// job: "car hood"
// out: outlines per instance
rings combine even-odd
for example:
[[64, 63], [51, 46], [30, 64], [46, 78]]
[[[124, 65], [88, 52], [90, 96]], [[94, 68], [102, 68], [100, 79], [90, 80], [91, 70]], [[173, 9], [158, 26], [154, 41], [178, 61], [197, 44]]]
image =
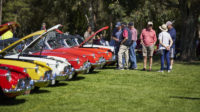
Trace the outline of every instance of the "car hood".
[[110, 27], [109, 26], [105, 26], [107, 27], [104, 27], [100, 29], [92, 35], [84, 40], [79, 46], [80, 47], [81, 47], [92, 38], [97, 34], [100, 32], [104, 30], [106, 30]]
[[0, 35], [1, 35], [7, 31], [10, 30], [9, 25], [13, 27], [14, 26], [15, 27], [20, 25], [15, 22], [9, 22], [7, 23], [6, 23], [2, 25], [0, 25]]

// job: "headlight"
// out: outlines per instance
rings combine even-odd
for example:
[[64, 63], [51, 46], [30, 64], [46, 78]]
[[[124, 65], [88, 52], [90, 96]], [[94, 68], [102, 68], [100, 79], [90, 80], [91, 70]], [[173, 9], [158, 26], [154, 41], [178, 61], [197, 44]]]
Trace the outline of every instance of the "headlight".
[[69, 71], [69, 69], [67, 65], [64, 69], [64, 73], [68, 73]]
[[6, 79], [10, 82], [12, 78], [11, 75], [10, 71], [9, 70], [6, 74]]
[[44, 80], [49, 80], [51, 77], [51, 71], [47, 71], [46, 73], [45, 71]]
[[80, 59], [78, 57], [76, 60], [79, 65], [80, 63]]

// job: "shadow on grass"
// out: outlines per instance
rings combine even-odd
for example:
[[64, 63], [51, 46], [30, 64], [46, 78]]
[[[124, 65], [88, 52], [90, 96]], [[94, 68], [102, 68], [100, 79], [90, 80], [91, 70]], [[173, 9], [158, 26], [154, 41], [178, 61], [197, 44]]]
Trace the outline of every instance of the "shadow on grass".
[[200, 61], [195, 61], [197, 62], [187, 62], [181, 63], [179, 64], [188, 65], [200, 65]]
[[170, 96], [170, 98], [179, 99], [192, 100], [200, 100], [200, 98], [191, 97], [187, 97], [177, 96]]
[[116, 69], [116, 66], [107, 66], [102, 69]]
[[41, 90], [35, 90], [31, 91], [31, 94], [40, 94], [49, 93], [51, 92], [47, 90], [43, 90], [39, 89]]
[[26, 100], [24, 99], [1, 99], [0, 104], [0, 106], [7, 106], [18, 105], [26, 102]]
[[69, 81], [77, 81], [85, 79], [85, 77], [80, 76], [76, 76], [78, 77], [68, 80]]
[[97, 74], [101, 71], [93, 71], [91, 72], [83, 75], [92, 74]]

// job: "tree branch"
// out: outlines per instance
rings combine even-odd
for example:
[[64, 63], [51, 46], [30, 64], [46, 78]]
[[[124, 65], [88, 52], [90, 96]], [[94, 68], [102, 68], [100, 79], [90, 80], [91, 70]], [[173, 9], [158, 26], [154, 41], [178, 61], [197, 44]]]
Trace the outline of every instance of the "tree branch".
[[159, 2], [165, 6], [168, 7], [174, 8], [178, 8], [179, 6], [180, 5], [174, 2], [175, 1], [167, 0], [160, 0]]

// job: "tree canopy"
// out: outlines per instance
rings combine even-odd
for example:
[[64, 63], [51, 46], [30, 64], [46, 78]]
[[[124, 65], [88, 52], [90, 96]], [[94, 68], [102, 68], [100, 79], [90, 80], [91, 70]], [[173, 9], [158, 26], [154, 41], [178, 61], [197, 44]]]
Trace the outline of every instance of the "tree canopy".
[[[96, 30], [104, 26], [110, 26], [110, 30], [108, 33], [107, 38], [110, 39], [110, 35], [114, 25], [117, 21], [134, 22], [135, 27], [137, 28], [139, 32], [146, 26], [147, 21], [154, 21], [154, 28], [158, 34], [159, 32], [158, 26], [159, 26], [169, 20], [174, 21], [174, 25], [177, 31], [177, 36], [180, 44], [181, 52], [181, 58], [186, 60], [190, 59], [195, 56], [195, 42], [198, 37], [198, 29], [200, 14], [200, 0], [1, 0], [3, 9], [2, 16], [2, 23], [10, 21], [15, 21], [20, 24], [20, 28], [18, 28], [18, 33], [19, 37], [20, 37], [35, 31], [40, 30], [41, 25], [44, 21], [48, 27], [59, 23], [64, 25], [63, 30], [64, 32], [68, 32], [72, 34], [78, 34], [83, 35], [88, 25], [92, 26], [93, 30]], [[1, 17], [1, 7], [0, 9], [0, 19]]]

